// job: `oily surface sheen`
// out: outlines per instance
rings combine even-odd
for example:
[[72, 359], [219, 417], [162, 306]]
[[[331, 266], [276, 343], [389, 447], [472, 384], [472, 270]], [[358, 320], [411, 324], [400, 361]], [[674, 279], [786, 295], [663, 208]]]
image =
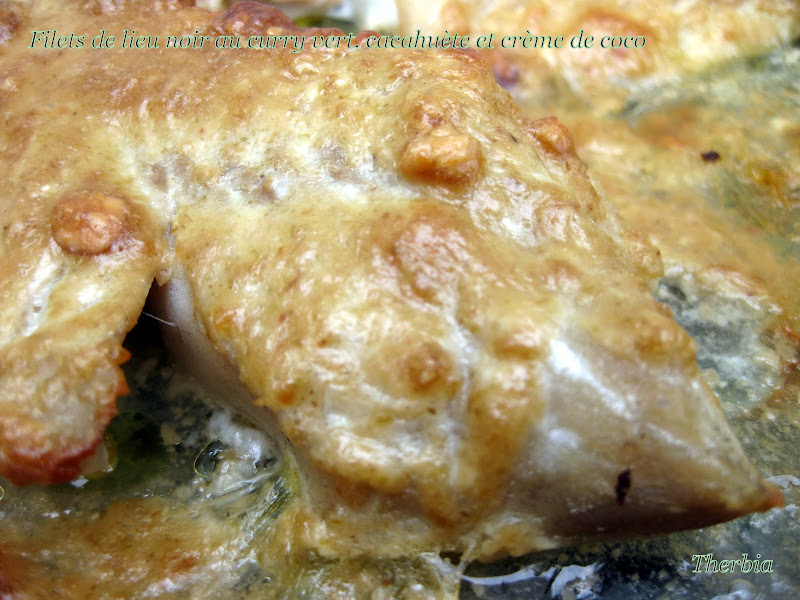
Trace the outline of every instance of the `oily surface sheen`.
[[[112, 365], [120, 361], [119, 340], [135, 319], [154, 274], [164, 281], [181, 267], [194, 293], [194, 312], [216, 349], [235, 365], [257, 405], [270, 408], [306, 471], [305, 504], [296, 510], [294, 539], [330, 555], [371, 553], [394, 556], [430, 549], [464, 551], [478, 558], [555, 546], [586, 538], [658, 532], [702, 525], [781, 504], [779, 493], [761, 481], [730, 432], [717, 402], [696, 367], [694, 343], [650, 293], [648, 282], [661, 273], [660, 257], [649, 243], [627, 229], [595, 193], [565, 127], [555, 119], [525, 119], [481, 59], [469, 52], [178, 50], [30, 50], [27, 31], [52, 27], [79, 32], [133, 28], [143, 34], [250, 35], [296, 31], [282, 16], [251, 3], [217, 14], [164, 2], [42, 4], [3, 4], [11, 35], [0, 47], [0, 87], [2, 174], [3, 260], [2, 385], [14, 392], [0, 397], [0, 472], [16, 481], [65, 479], [50, 466], [96, 446], [122, 383], [89, 364], [93, 357]], [[29, 464], [16, 458], [32, 446], [55, 449]], [[53, 285], [50, 272], [66, 273]]]

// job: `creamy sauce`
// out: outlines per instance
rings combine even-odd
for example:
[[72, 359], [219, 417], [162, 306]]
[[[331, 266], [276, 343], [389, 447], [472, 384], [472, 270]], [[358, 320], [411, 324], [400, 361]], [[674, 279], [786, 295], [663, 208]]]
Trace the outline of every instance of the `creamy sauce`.
[[[800, 420], [798, 377], [797, 204], [796, 119], [773, 116], [760, 144], [757, 165], [737, 139], [712, 147], [695, 135], [715, 123], [711, 107], [681, 102], [653, 112], [639, 108], [601, 122], [591, 112], [563, 115], [599, 188], [620, 212], [653, 240], [664, 256], [668, 274], [656, 292], [697, 340], [699, 360], [750, 456], [785, 489], [787, 508], [699, 532], [680, 533], [650, 542], [600, 545], [537, 554], [516, 562], [472, 566], [462, 595], [480, 597], [548, 595], [555, 598], [596, 598], [613, 589], [632, 595], [654, 590], [682, 600], [730, 592], [731, 579], [712, 580], [685, 567], [693, 552], [712, 551], [725, 559], [758, 552], [775, 561], [775, 575], [745, 577], [745, 583], [780, 599], [796, 596], [794, 549], [783, 547], [783, 538], [798, 539], [798, 486], [788, 476], [800, 472], [800, 459], [794, 449]], [[215, 404], [205, 390], [172, 368], [150, 342], [133, 339], [136, 359], [126, 371], [133, 393], [120, 401], [121, 414], [109, 434], [118, 455], [113, 472], [75, 485], [17, 488], [3, 481], [0, 501], [3, 541], [0, 550], [0, 598], [76, 597], [245, 598], [301, 597], [318, 598], [456, 598], [461, 568], [433, 553], [400, 559], [327, 559], [295, 549], [297, 468], [274, 441], [247, 422]], [[773, 66], [788, 91], [796, 80], [797, 58], [789, 51], [773, 65], [762, 65], [765, 88]], [[765, 109], [725, 107], [735, 124]], [[551, 431], [553, 445], [575, 446], [576, 442], [568, 429]], [[724, 163], [704, 166], [698, 152], [718, 149]], [[557, 366], [575, 370], [576, 378], [592, 375], [565, 357]], [[750, 203], [730, 208], [720, 190]], [[698, 123], [696, 130], [680, 129], [687, 115]], [[570, 348], [555, 346], [550, 354], [555, 362]], [[501, 577], [523, 564], [527, 567], [519, 576]], [[726, 89], [710, 86], [715, 98], [724, 98]]]
[[[117, 597], [260, 599], [284, 597], [347, 598], [370, 591], [378, 598], [454, 598], [457, 591], [458, 569], [434, 554], [398, 560], [328, 560], [293, 548], [293, 498], [297, 491], [296, 466], [280, 452], [276, 443], [245, 419], [214, 403], [203, 388], [165, 362], [159, 349], [145, 340], [158, 338], [152, 327], [145, 336], [130, 338], [136, 358], [127, 370], [133, 392], [120, 401], [120, 413], [108, 433], [119, 455], [112, 473], [88, 479], [81, 485], [15, 487], [3, 481], [4, 495], [0, 500], [3, 541], [0, 551], [0, 597], [13, 599], [63, 595], [83, 599]], [[215, 442], [222, 449], [213, 461], [197, 462]]]

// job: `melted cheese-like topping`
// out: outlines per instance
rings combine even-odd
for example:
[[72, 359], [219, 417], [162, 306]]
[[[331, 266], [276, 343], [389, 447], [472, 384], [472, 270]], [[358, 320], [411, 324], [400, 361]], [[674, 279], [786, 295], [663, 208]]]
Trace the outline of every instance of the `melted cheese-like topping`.
[[[431, 551], [456, 551], [483, 558], [595, 539], [699, 526], [782, 504], [778, 491], [760, 479], [725, 423], [720, 406], [695, 365], [695, 344], [651, 293], [650, 284], [663, 271], [659, 254], [645, 238], [629, 229], [594, 190], [566, 127], [555, 118], [528, 120], [495, 81], [487, 63], [470, 51], [269, 50], [31, 50], [27, 32], [57, 22], [66, 30], [129, 29], [163, 35], [333, 34], [331, 30], [300, 31], [276, 11], [245, 3], [219, 15], [166, 0], [123, 6], [41, 3], [14, 13], [16, 31], [0, 48], [3, 168], [4, 294], [1, 386], [17, 395], [0, 395], [0, 470], [19, 481], [56, 479], [49, 465], [67, 462], [74, 476], [77, 456], [96, 447], [121, 385], [91, 360], [99, 354], [108, 368], [156, 273], [163, 283], [182, 269], [191, 289], [193, 315], [216, 351], [234, 364], [257, 406], [275, 418], [306, 478], [287, 526], [296, 545], [329, 556], [398, 556]], [[31, 463], [17, 458], [33, 447], [54, 447]], [[49, 307], [40, 319], [31, 306], [46, 299]]]

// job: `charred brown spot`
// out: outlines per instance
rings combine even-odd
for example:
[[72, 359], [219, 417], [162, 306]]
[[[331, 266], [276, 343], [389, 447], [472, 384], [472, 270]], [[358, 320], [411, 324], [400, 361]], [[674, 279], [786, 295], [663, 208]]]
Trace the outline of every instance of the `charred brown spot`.
[[129, 208], [128, 203], [122, 198], [97, 192], [80, 192], [62, 198], [54, 208], [51, 222], [53, 237], [62, 249], [74, 254], [85, 254], [94, 255], [107, 252], [113, 244], [124, 236], [128, 224]]
[[294, 404], [298, 396], [297, 386], [293, 383], [289, 383], [276, 390], [276, 399], [281, 405], [290, 406]]
[[626, 469], [619, 473], [615, 487], [617, 502], [619, 505], [623, 505], [627, 494], [631, 487], [631, 469]]
[[704, 162], [709, 162], [709, 163], [718, 161], [721, 157], [719, 153], [713, 150], [701, 153], [701, 157]]
[[454, 133], [441, 135], [435, 134], [418, 136], [409, 142], [400, 158], [399, 165], [401, 171], [406, 177], [428, 183], [453, 185], [474, 183], [480, 171], [482, 160], [482, 154], [479, 142], [473, 137], [467, 134]]
[[536, 121], [530, 124], [528, 128], [528, 132], [547, 154], [557, 156], [570, 157], [575, 154], [575, 149], [573, 140], [567, 128], [556, 117], [548, 117]]

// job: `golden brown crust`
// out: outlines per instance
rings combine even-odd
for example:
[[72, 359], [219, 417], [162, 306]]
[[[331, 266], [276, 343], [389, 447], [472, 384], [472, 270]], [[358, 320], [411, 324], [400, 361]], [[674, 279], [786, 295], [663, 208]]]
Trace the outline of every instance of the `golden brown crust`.
[[[126, 202], [105, 192], [82, 192], [53, 197], [43, 202], [34, 197], [15, 204], [7, 204], [0, 289], [6, 300], [0, 309], [3, 318], [0, 341], [0, 467], [4, 475], [16, 483], [36, 481], [63, 482], [78, 475], [81, 461], [93, 452], [102, 439], [104, 429], [115, 412], [115, 398], [128, 391], [119, 365], [129, 356], [121, 346], [123, 335], [135, 324], [156, 270], [160, 268], [164, 243], [157, 238], [159, 227], [141, 215], [142, 208], [130, 212]], [[99, 205], [104, 211], [91, 212]], [[84, 229], [87, 222], [95, 228]]]
[[[472, 52], [332, 50], [146, 50], [70, 51], [31, 50], [19, 35], [3, 48], [0, 64], [9, 82], [0, 89], [4, 121], [0, 158], [9, 176], [2, 203], [6, 230], [0, 343], [13, 361], [0, 383], [30, 392], [9, 402], [0, 397], [2, 472], [16, 469], [12, 453], [45, 439], [66, 456], [79, 454], [97, 438], [119, 380], [111, 376], [85, 381], [82, 356], [113, 365], [122, 335], [131, 326], [155, 273], [171, 259], [184, 269], [194, 294], [194, 312], [218, 350], [234, 363], [259, 406], [270, 407], [316, 483], [335, 482], [327, 495], [306, 495], [301, 541], [324, 554], [401, 554], [431, 549], [465, 551], [484, 557], [574, 542], [611, 526], [618, 535], [669, 530], [728, 518], [778, 502], [743, 455], [694, 361], [694, 344], [650, 294], [649, 281], [662, 269], [657, 252], [625, 226], [597, 195], [565, 129], [557, 120], [529, 121], [494, 80], [488, 65]], [[249, 3], [222, 15], [155, 2], [119, 5], [101, 18], [43, 3], [22, 29], [44, 28], [58, 14], [65, 29], [130, 28], [158, 35], [255, 35], [297, 31], [267, 9]], [[57, 215], [55, 229], [70, 252], [51, 240], [53, 210], [65, 195], [83, 191], [121, 199], [130, 213], [121, 220], [116, 202], [100, 211], [100, 233]], [[629, 502], [621, 514], [613, 485], [625, 467], [635, 474]], [[42, 368], [41, 356], [59, 358], [55, 376], [66, 397], [48, 395], [51, 371]], [[36, 463], [16, 478], [54, 478]], [[575, 505], [588, 517], [571, 528], [562, 528]], [[29, 316], [40, 296], [49, 300], [41, 321]], [[66, 433], [55, 408], [74, 408]], [[78, 215], [95, 215], [94, 203], [78, 202]], [[83, 307], [89, 289], [103, 300]], [[58, 103], [49, 107], [53, 88], [61, 90]], [[165, 250], [169, 230], [175, 250]], [[341, 499], [335, 487], [351, 489]], [[66, 150], [53, 157], [56, 142]]]
[[[80, 93], [64, 93], [51, 111], [44, 84], [26, 85], [26, 67], [31, 77], [47, 58], [27, 51], [20, 32], [2, 47], [0, 158], [4, 171], [0, 247], [0, 405], [0, 473], [17, 483], [70, 481], [79, 473], [82, 460], [94, 452], [115, 409], [115, 399], [128, 391], [119, 365], [128, 357], [121, 345], [124, 334], [135, 325], [155, 273], [163, 267], [164, 225], [154, 218], [151, 209], [116, 179], [118, 175], [91, 164], [92, 148], [109, 147], [108, 136], [75, 120], [85, 102]], [[23, 9], [14, 4], [15, 19], [23, 19]]]
[[123, 199], [95, 192], [82, 192], [64, 197], [56, 204], [51, 221], [54, 239], [62, 249], [75, 254], [98, 254], [107, 252], [124, 234], [128, 218], [128, 205]]
[[[566, 50], [574, 56], [558, 58], [556, 78], [576, 75], [568, 61], [581, 59], [581, 77], [571, 82], [572, 91], [561, 81], [533, 88], [525, 87], [542, 75], [542, 65], [530, 56], [510, 51], [489, 56], [497, 77], [521, 100], [525, 113], [534, 118], [555, 112], [574, 134], [578, 153], [589, 167], [590, 176], [602, 194], [639, 233], [639, 242], [631, 235], [631, 248], [647, 238], [662, 254], [666, 273], [673, 279], [683, 277], [723, 298], [744, 301], [764, 314], [764, 336], [777, 340], [784, 365], [796, 360], [796, 344], [786, 332], [800, 330], [800, 300], [794, 282], [800, 277], [795, 248], [799, 240], [797, 194], [800, 184], [800, 134], [792, 84], [797, 76], [792, 50], [782, 48], [772, 54], [722, 67], [717, 61], [771, 50], [797, 37], [800, 15], [797, 3], [765, 2], [731, 2], [722, 7], [692, 2], [658, 8], [635, 2], [624, 13], [631, 23], [643, 23], [640, 33], [653, 32], [658, 45], [649, 53], [627, 53], [645, 59], [662, 57], [614, 91], [612, 106], [604, 102], [605, 94], [575, 97], [580, 88], [601, 90], [613, 83], [617, 68], [614, 51], [603, 57], [590, 52]], [[548, 28], [561, 17], [575, 18], [581, 27], [626, 29], [625, 19], [613, 17], [619, 6], [613, 2], [566, 3], [565, 7], [582, 6], [578, 15], [536, 2], [511, 4], [482, 2], [463, 9], [461, 17], [476, 23], [477, 15], [496, 14], [499, 22], [531, 19], [537, 27]], [[667, 32], [680, 21], [680, 35], [664, 41], [662, 33], [651, 26], [658, 21]], [[435, 7], [416, 8], [412, 1], [405, 10], [418, 10], [420, 20], [435, 13]], [[694, 46], [701, 60], [688, 60], [683, 53]], [[705, 10], [717, 9], [712, 22]], [[614, 106], [623, 110], [609, 114]]]
[[409, 142], [399, 160], [399, 168], [404, 175], [411, 179], [417, 179], [426, 183], [463, 184], [472, 184], [478, 176], [481, 167], [482, 157], [480, 145], [476, 139], [469, 135], [438, 130], [435, 134], [417, 136]]

